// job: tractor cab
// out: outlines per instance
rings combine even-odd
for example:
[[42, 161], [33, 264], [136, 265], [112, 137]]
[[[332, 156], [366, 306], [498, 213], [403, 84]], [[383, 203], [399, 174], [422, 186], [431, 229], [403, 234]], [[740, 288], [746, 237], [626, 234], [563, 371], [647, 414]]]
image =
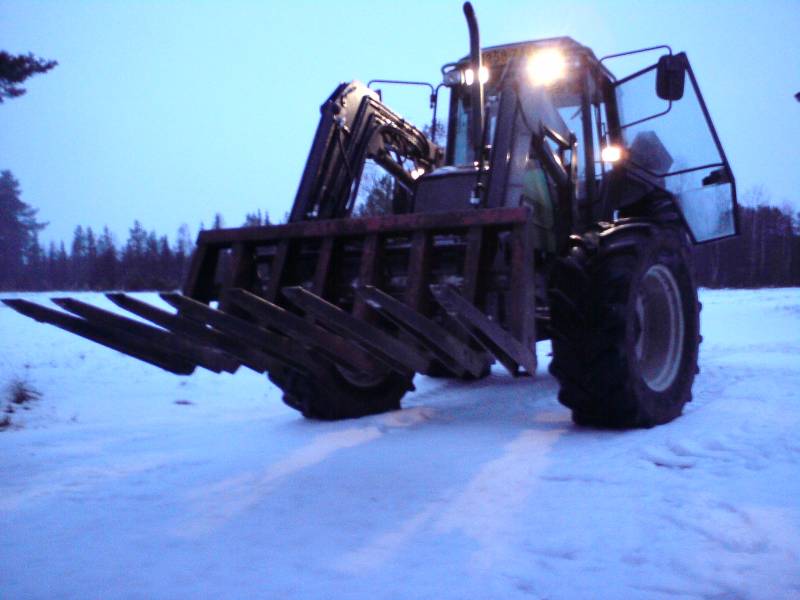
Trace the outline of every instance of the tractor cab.
[[[595, 128], [593, 107], [603, 104], [601, 91], [613, 79], [599, 64], [591, 51], [569, 38], [563, 37], [491, 47], [483, 50], [481, 71], [476, 79], [469, 57], [443, 67], [444, 83], [451, 89], [445, 167], [419, 183], [416, 200], [417, 210], [451, 210], [457, 206], [515, 207], [528, 206], [532, 210], [536, 233], [533, 243], [541, 249], [556, 251], [556, 239], [566, 240], [573, 227], [576, 202], [586, 204], [594, 194], [595, 166], [594, 143], [584, 143], [585, 139], [595, 141], [601, 132]], [[461, 194], [445, 196], [425, 188], [436, 178], [462, 179]], [[476, 110], [475, 85], [483, 85], [484, 111]], [[483, 120], [483, 127], [475, 128], [475, 120]], [[479, 129], [482, 137], [476, 144], [474, 137]]]
[[483, 48], [476, 77], [473, 58], [467, 57], [443, 67], [443, 85], [451, 89], [444, 166], [421, 178], [416, 185], [414, 210], [421, 213], [469, 207], [531, 207], [538, 232], [534, 244], [542, 250], [558, 251], [556, 241], [586, 230], [593, 223], [612, 220], [616, 214], [638, 215], [656, 197], [671, 197], [684, 218], [695, 243], [735, 235], [735, 190], [732, 174], [685, 53], [664, 55], [653, 65], [618, 80], [604, 64], [606, 60], [667, 47], [659, 47], [597, 59], [591, 50], [570, 38], [562, 37]]

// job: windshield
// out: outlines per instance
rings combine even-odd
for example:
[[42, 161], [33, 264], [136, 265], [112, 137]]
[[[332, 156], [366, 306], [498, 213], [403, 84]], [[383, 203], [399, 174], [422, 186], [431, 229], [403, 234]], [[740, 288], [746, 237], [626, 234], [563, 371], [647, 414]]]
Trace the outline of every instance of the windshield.
[[468, 165], [474, 163], [474, 149], [469, 139], [469, 125], [470, 121], [469, 96], [464, 94], [459, 94], [456, 101], [454, 122], [452, 127], [453, 133], [453, 143], [452, 164], [457, 165]]
[[[447, 164], [457, 166], [467, 166], [474, 165], [476, 160], [473, 144], [470, 139], [471, 109], [471, 98], [468, 85], [450, 89], [453, 96], [451, 103], [451, 119], [448, 130]], [[485, 92], [485, 116], [488, 129], [486, 133], [487, 143], [491, 145], [494, 139], [500, 92], [486, 85]]]
[[[446, 165], [465, 166], [473, 165], [476, 160], [473, 144], [470, 139], [471, 111], [471, 98], [469, 85], [451, 88], [451, 115], [448, 129]], [[568, 128], [579, 140], [579, 149], [583, 146], [583, 128], [581, 122], [583, 117], [580, 108], [580, 95], [576, 82], [564, 82], [564, 84], [547, 90], [547, 94], [558, 111], [561, 118]], [[494, 147], [494, 142], [499, 108], [503, 93], [490, 83], [485, 88], [485, 117], [488, 129], [486, 133], [486, 143]], [[538, 121], [537, 115], [531, 113], [525, 114], [526, 122], [531, 124]], [[578, 166], [581, 173], [585, 170], [583, 160], [578, 160]]]
[[[584, 157], [592, 146], [598, 146], [597, 133], [591, 126], [591, 117], [581, 110], [584, 96], [585, 70], [580, 67], [547, 85], [536, 83], [525, 68], [510, 68], [501, 70], [495, 69], [485, 87], [488, 156], [491, 162], [490, 202], [494, 206], [518, 206], [533, 201], [535, 213], [554, 215], [555, 197], [559, 194], [576, 194], [582, 198], [597, 188], [586, 186], [585, 180], [590, 176], [595, 177], [597, 172], [592, 164], [590, 170]], [[471, 137], [472, 113], [472, 87], [465, 85], [450, 88], [450, 112], [446, 164], [458, 167], [473, 167], [475, 163], [474, 141]], [[542, 227], [552, 228], [552, 219], [542, 218]], [[591, 104], [588, 113], [593, 113], [599, 104]]]

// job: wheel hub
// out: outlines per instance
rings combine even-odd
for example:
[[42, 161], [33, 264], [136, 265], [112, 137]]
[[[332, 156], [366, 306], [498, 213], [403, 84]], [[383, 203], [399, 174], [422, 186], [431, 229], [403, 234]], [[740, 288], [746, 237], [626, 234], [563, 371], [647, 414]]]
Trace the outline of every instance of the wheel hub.
[[635, 355], [643, 379], [649, 388], [656, 392], [662, 392], [672, 385], [679, 371], [684, 349], [684, 317], [679, 287], [674, 276], [668, 267], [662, 264], [655, 264], [645, 272], [634, 305], [635, 320], [634, 324], [635, 344]]
[[387, 369], [377, 369], [374, 371], [355, 371], [339, 365], [334, 366], [340, 375], [350, 384], [358, 388], [367, 389], [378, 385], [386, 378], [389, 373]]

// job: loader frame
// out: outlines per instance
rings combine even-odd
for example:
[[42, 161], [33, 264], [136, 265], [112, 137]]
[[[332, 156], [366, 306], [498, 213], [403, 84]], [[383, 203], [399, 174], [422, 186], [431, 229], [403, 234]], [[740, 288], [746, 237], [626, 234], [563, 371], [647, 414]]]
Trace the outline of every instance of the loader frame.
[[[247, 318], [246, 312], [225, 294], [228, 289], [243, 289], [289, 311], [298, 312], [298, 298], [291, 299], [284, 290], [299, 287], [365, 323], [376, 323], [375, 312], [411, 336], [422, 363], [432, 360], [443, 363], [459, 374], [482, 369], [457, 356], [465, 349], [456, 343], [444, 348], [427, 334], [437, 313], [446, 312], [458, 326], [461, 339], [470, 339], [470, 348], [491, 352], [515, 375], [521, 367], [531, 374], [535, 369], [535, 355], [532, 349], [536, 339], [534, 288], [534, 264], [531, 258], [531, 213], [527, 207], [392, 215], [368, 218], [307, 221], [275, 226], [212, 230], [201, 232], [183, 294], [202, 303], [218, 302], [222, 310]], [[338, 328], [336, 334], [355, 341], [358, 345], [379, 350], [384, 337], [377, 327], [361, 328], [351, 321], [326, 326]], [[478, 315], [492, 292], [503, 294], [509, 310], [498, 324]], [[431, 272], [434, 255], [446, 255], [452, 269], [449, 284]], [[338, 278], [336, 272], [345, 251], [356, 256], [355, 277]], [[393, 289], [387, 278], [389, 261], [406, 277], [401, 289]], [[501, 246], [508, 258], [499, 277], [496, 256]], [[375, 299], [375, 290], [382, 292], [408, 309], [405, 313], [388, 298]], [[305, 342], [311, 346], [322, 345], [310, 335]], [[418, 362], [414, 371], [429, 371]]]
[[[235, 372], [241, 365], [263, 373], [288, 368], [312, 376], [322, 363], [333, 364], [347, 373], [396, 373], [410, 379], [415, 372], [477, 378], [486, 372], [494, 357], [514, 375], [535, 373], [536, 316], [534, 294], [534, 264], [531, 258], [532, 223], [530, 209], [522, 207], [300, 222], [282, 225], [204, 231], [200, 234], [183, 294], [163, 292], [160, 297], [177, 311], [173, 313], [122, 293], [106, 294], [113, 303], [140, 318], [134, 319], [68, 298], [53, 299], [66, 313], [20, 299], [3, 301], [20, 313], [51, 324], [174, 373], [187, 375], [198, 366], [217, 372]], [[495, 303], [494, 318], [488, 304]]]

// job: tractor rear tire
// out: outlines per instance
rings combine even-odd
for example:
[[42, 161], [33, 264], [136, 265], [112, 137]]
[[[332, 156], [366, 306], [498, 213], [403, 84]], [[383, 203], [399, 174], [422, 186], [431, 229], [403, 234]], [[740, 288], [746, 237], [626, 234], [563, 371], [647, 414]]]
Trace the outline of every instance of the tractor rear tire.
[[283, 390], [283, 402], [302, 413], [305, 418], [323, 420], [340, 420], [382, 413], [401, 409], [400, 400], [407, 391], [414, 388], [411, 379], [394, 372], [389, 372], [373, 381], [359, 383], [355, 383], [334, 365], [328, 362], [320, 363], [313, 374], [289, 367], [270, 371], [269, 379]]
[[570, 252], [554, 266], [550, 290], [553, 357], [549, 370], [560, 382], [559, 401], [571, 409], [576, 424], [613, 428], [652, 427], [676, 419], [691, 398], [691, 390], [697, 367], [699, 342], [699, 307], [686, 234], [681, 227], [671, 223], [634, 220], [601, 227], [581, 237], [574, 236]]

